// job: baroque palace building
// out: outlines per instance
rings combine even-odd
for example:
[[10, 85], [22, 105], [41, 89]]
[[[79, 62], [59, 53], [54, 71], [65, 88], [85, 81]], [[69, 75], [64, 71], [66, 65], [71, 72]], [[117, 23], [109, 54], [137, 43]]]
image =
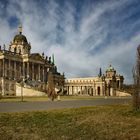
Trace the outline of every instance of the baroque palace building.
[[3, 49], [0, 45], [0, 94], [3, 96], [7, 96], [11, 95], [12, 96], [16, 96], [17, 92], [16, 88], [17, 86], [16, 85], [21, 83], [24, 82], [24, 85], [28, 85], [28, 87], [33, 88], [40, 91], [46, 91], [47, 89], [48, 76], [49, 72], [51, 72], [53, 76], [53, 80], [56, 86], [63, 86], [64, 84], [64, 75], [57, 72], [57, 68], [54, 63], [54, 60], [52, 63], [51, 57], [44, 56], [44, 53], [41, 54], [37, 53], [31, 53], [31, 45], [27, 40], [26, 35], [25, 37], [22, 33], [22, 28], [20, 25], [19, 30], [19, 34], [15, 35], [14, 40], [10, 43], [8, 51], [6, 48], [4, 44]]
[[66, 79], [65, 82], [65, 89], [67, 90], [67, 94], [70, 95], [83, 95], [100, 96], [117, 96], [116, 90], [119, 89], [121, 89], [123, 85], [124, 77], [122, 75], [116, 74], [116, 70], [110, 65], [108, 69], [106, 70], [106, 74], [104, 75], [101, 74], [101, 70], [100, 68], [100, 72], [99, 76], [95, 77], [79, 78], [74, 78]]

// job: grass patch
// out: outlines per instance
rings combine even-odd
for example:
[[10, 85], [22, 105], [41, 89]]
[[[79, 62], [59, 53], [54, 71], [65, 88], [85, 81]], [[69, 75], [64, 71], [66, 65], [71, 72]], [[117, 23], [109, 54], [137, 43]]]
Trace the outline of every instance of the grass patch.
[[85, 107], [74, 109], [67, 109], [47, 111], [28, 112], [20, 113], [0, 113], [0, 132], [1, 140], [58, 140], [113, 140], [136, 140], [140, 139], [140, 112], [135, 112], [131, 111], [131, 107], [127, 105], [123, 105], [117, 106], [107, 106], [89, 107]]

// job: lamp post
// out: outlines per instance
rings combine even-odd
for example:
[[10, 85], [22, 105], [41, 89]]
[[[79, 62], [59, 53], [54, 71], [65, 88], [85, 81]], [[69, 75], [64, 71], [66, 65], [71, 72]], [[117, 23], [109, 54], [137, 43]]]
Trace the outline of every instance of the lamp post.
[[22, 75], [21, 87], [21, 102], [23, 102], [23, 91], [24, 81], [24, 77]]
[[21, 100], [23, 103], [23, 89], [25, 81], [29, 79], [29, 75], [28, 74], [26, 78], [25, 79], [23, 75], [21, 78]]

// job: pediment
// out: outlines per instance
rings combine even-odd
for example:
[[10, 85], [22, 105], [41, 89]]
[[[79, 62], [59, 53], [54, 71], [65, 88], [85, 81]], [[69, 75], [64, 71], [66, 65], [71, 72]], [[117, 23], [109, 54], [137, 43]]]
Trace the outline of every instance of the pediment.
[[43, 60], [42, 56], [38, 53], [33, 53], [35, 54], [31, 54], [29, 58], [35, 60], [43, 61]]

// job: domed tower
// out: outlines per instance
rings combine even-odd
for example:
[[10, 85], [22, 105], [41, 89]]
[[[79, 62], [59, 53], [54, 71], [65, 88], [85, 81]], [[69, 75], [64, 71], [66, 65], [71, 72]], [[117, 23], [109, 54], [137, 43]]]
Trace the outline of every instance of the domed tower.
[[106, 83], [106, 95], [109, 96], [115, 96], [116, 94], [116, 71], [111, 65], [107, 68], [106, 73], [105, 79]]
[[116, 74], [116, 70], [110, 65], [108, 69], [106, 71], [106, 76], [107, 78], [111, 78], [115, 76]]
[[26, 38], [27, 37], [23, 35], [22, 32], [22, 27], [20, 24], [19, 29], [19, 34], [15, 35], [14, 40], [13, 38], [13, 42], [11, 42], [9, 49], [9, 51], [16, 53], [23, 54], [30, 54], [31, 47]]

